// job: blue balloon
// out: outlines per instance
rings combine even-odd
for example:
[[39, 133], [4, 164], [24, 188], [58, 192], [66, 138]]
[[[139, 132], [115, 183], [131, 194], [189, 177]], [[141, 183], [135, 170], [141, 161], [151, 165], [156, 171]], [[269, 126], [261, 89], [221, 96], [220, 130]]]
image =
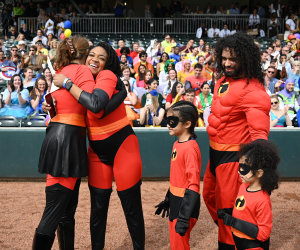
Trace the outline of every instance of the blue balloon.
[[72, 25], [72, 23], [68, 20], [64, 22], [65, 29], [70, 29]]

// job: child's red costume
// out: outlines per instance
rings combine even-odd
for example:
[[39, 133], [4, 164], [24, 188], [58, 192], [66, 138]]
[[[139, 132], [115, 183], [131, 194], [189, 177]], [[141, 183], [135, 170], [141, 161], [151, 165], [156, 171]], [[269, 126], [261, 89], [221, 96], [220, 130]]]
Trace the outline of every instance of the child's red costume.
[[[172, 153], [170, 175], [170, 188], [167, 194], [166, 200], [156, 207], [158, 207], [163, 203], [167, 202], [168, 204], [165, 210], [170, 209], [169, 223], [170, 239], [171, 250], [179, 250], [183, 249], [186, 250], [190, 249], [189, 245], [190, 233], [192, 229], [195, 225], [198, 219], [200, 210], [200, 183], [201, 161], [201, 155], [199, 147], [197, 143], [194, 139], [184, 142], [175, 142]], [[160, 211], [155, 214], [160, 214], [161, 210]]]
[[217, 83], [215, 87], [211, 111], [208, 121], [209, 125], [207, 128], [210, 140], [210, 159], [208, 163], [204, 179], [203, 197], [207, 207], [213, 219], [219, 227], [219, 250], [234, 250], [235, 248], [230, 227], [224, 225], [222, 220], [218, 220], [217, 213], [217, 209], [233, 208], [235, 199], [241, 182], [238, 173], [239, 166], [237, 154], [240, 144], [244, 143], [248, 143], [258, 139], [263, 139], [267, 140], [270, 128], [270, 120], [269, 116], [270, 108], [270, 99], [263, 86], [257, 79], [250, 79], [248, 85], [246, 78], [239, 79], [227, 78], [223, 77]]

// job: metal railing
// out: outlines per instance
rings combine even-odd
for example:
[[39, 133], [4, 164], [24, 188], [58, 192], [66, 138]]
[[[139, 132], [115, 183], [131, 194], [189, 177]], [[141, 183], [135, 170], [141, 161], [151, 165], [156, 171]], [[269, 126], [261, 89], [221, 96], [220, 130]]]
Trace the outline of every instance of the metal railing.
[[[229, 30], [233, 30], [237, 23], [242, 31], [249, 22], [249, 15], [190, 15], [190, 18], [113, 18], [109, 17], [101, 18], [97, 17], [89, 18], [78, 18], [73, 21], [72, 32], [75, 33], [85, 33], [90, 34], [109, 33], [116, 34], [120, 33], [137, 34], [181, 34], [196, 34], [197, 29], [204, 23], [206, 24], [206, 28], [208, 29], [212, 27], [213, 23], [216, 23], [218, 29], [223, 29], [223, 24], [227, 24]], [[18, 19], [19, 28], [23, 19], [27, 24], [28, 27], [33, 33], [44, 24], [37, 24], [37, 18], [31, 18], [23, 17]], [[261, 29], [265, 30], [266, 36], [268, 30], [267, 23], [269, 19], [261, 17], [260, 22]], [[279, 33], [284, 33], [284, 19], [280, 19]]]

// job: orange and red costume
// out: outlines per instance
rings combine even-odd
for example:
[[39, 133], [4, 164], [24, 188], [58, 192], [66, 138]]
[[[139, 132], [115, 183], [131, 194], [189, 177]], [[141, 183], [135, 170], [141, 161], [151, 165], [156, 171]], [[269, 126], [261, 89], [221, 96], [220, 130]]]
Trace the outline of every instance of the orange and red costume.
[[217, 214], [217, 209], [233, 208], [235, 199], [241, 182], [238, 173], [239, 166], [237, 154], [240, 144], [245, 143], [249, 143], [258, 139], [263, 139], [267, 140], [270, 128], [270, 120], [269, 116], [270, 108], [270, 99], [261, 83], [256, 79], [250, 79], [247, 85], [247, 78], [238, 79], [228, 78], [222, 77], [216, 84], [212, 103], [211, 114], [208, 119], [209, 125], [207, 129], [210, 141], [210, 157], [204, 178], [204, 182], [203, 197], [207, 207], [213, 219], [219, 227], [219, 250], [235, 249], [230, 227], [224, 225], [222, 220], [218, 219]]

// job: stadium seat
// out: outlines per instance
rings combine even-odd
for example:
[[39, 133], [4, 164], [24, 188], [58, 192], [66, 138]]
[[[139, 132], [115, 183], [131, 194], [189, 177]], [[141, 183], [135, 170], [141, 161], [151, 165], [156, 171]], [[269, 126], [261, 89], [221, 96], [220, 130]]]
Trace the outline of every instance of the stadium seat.
[[4, 116], [0, 117], [0, 127], [19, 127], [21, 121], [17, 121], [19, 120], [12, 116]]
[[29, 119], [23, 120], [22, 119], [21, 126], [24, 127], [46, 127], [46, 123], [45, 123], [46, 121], [44, 117], [42, 116], [34, 116], [32, 117], [27, 118]]

